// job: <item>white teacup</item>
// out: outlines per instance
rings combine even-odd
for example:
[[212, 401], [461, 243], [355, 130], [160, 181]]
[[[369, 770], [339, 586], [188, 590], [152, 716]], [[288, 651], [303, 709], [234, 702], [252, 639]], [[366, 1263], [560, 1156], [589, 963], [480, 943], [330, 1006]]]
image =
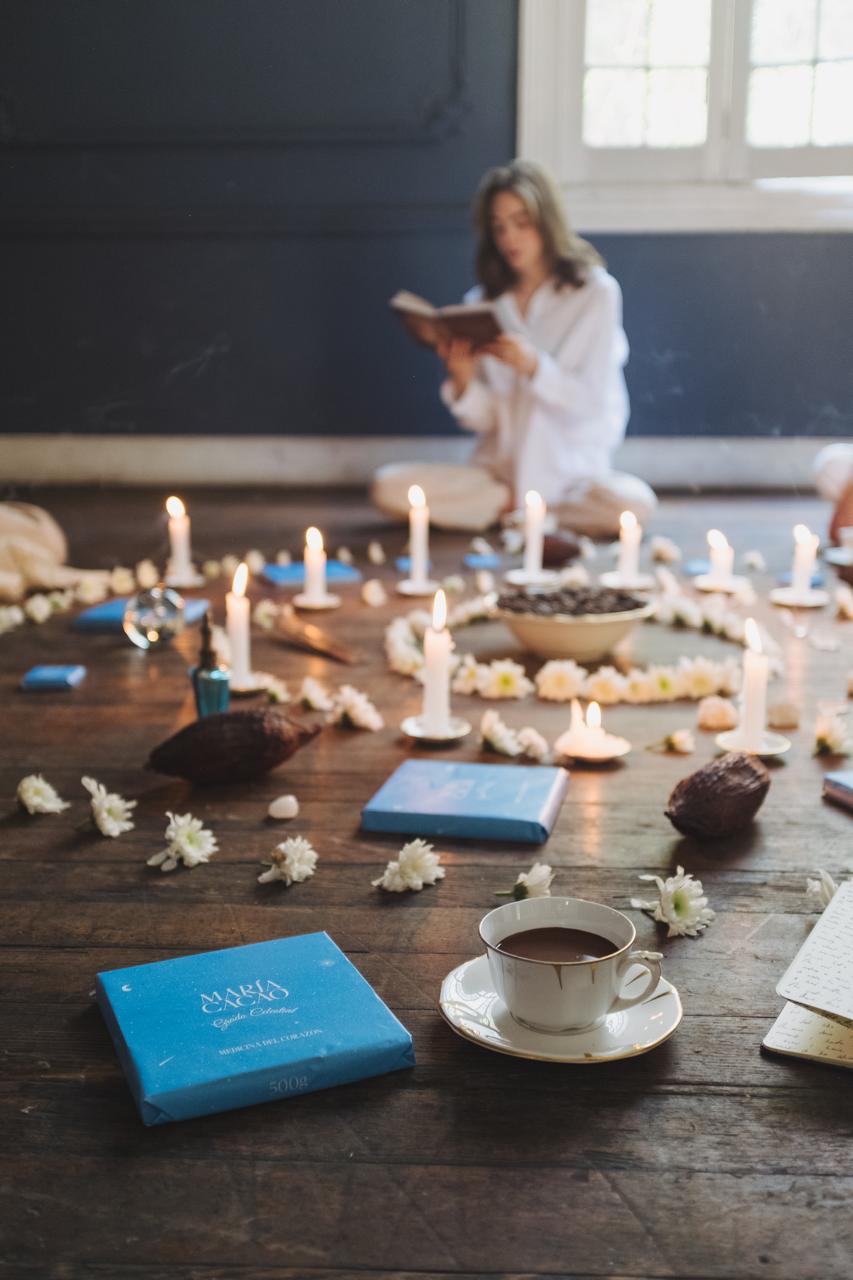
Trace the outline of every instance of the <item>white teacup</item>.
[[[479, 934], [485, 945], [490, 971], [497, 992], [516, 1021], [533, 1030], [556, 1034], [586, 1030], [603, 1022], [607, 1015], [639, 1004], [655, 990], [660, 978], [660, 953], [631, 950], [637, 932], [629, 918], [613, 908], [580, 899], [543, 896], [505, 904], [489, 912], [480, 923]], [[592, 960], [550, 962], [514, 956], [498, 949], [498, 944], [511, 935], [526, 930], [556, 927], [579, 929], [608, 939], [613, 945], [613, 952]], [[636, 964], [647, 968], [649, 980], [636, 991], [629, 996], [621, 995], [626, 972]]]

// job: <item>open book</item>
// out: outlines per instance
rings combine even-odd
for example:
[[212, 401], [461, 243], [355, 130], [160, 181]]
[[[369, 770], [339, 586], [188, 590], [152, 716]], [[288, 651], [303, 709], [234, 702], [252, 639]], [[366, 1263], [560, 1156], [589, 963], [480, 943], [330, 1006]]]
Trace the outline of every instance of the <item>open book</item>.
[[389, 304], [412, 337], [420, 344], [432, 349], [452, 338], [467, 339], [477, 347], [488, 344], [502, 332], [493, 304], [487, 302], [453, 305], [437, 308], [418, 296], [406, 291], [401, 291], [394, 295]]

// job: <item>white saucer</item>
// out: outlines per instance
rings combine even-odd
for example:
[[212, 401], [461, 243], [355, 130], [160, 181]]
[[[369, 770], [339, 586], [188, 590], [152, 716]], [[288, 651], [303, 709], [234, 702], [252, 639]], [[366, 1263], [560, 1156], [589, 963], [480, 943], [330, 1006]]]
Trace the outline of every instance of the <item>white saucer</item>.
[[412, 597], [422, 597], [434, 595], [441, 585], [439, 582], [427, 579], [421, 582], [410, 579], [406, 579], [399, 581], [396, 585], [396, 591], [400, 594]]
[[294, 606], [301, 609], [319, 611], [330, 610], [339, 607], [341, 603], [341, 596], [329, 593], [322, 597], [314, 599], [303, 593], [299, 593], [292, 598]]
[[821, 608], [830, 602], [830, 594], [826, 590], [810, 589], [804, 593], [796, 592], [792, 586], [774, 588], [770, 593], [769, 598], [773, 604], [795, 608]]
[[402, 732], [409, 737], [418, 740], [437, 745], [459, 741], [471, 732], [471, 724], [462, 718], [450, 716], [446, 733], [437, 735], [433, 732], [425, 729], [422, 716], [409, 716], [402, 721], [400, 727]]
[[784, 754], [792, 747], [789, 739], [780, 734], [765, 730], [758, 750], [752, 750], [742, 745], [739, 728], [718, 734], [715, 739], [715, 744], [725, 751], [742, 751], [764, 758], [769, 758]]
[[205, 585], [207, 581], [201, 574], [194, 570], [191, 574], [181, 573], [175, 575], [167, 572], [165, 579], [165, 584], [170, 587], [178, 589], [188, 589], [197, 588]]
[[733, 594], [750, 586], [750, 581], [748, 577], [732, 575], [724, 579], [714, 577], [710, 574], [701, 574], [694, 579], [694, 585], [698, 590], [709, 593], [724, 594]]
[[503, 576], [505, 582], [510, 585], [523, 587], [534, 586], [538, 587], [557, 586], [559, 579], [559, 574], [554, 571], [544, 569], [534, 574], [530, 574], [520, 567], [505, 572]]
[[830, 564], [837, 567], [848, 567], [853, 566], [853, 548], [849, 548], [845, 546], [829, 547], [822, 551], [822, 556], [825, 561]]
[[[516, 1023], [492, 986], [487, 957], [483, 955], [462, 964], [449, 973], [442, 984], [438, 1010], [454, 1031], [464, 1038], [493, 1051], [527, 1059], [564, 1063], [588, 1064], [608, 1062], [639, 1055], [652, 1049], [670, 1037], [679, 1025], [683, 1012], [678, 992], [672, 984], [662, 978], [654, 994], [637, 1006], [608, 1016], [600, 1027], [576, 1033], [551, 1035], [527, 1029]], [[630, 992], [631, 983], [647, 977], [647, 969], [636, 965], [634, 977], [629, 979], [624, 990]]]
[[604, 764], [623, 757], [632, 750], [630, 741], [620, 736], [607, 734], [608, 743], [602, 752], [589, 754], [578, 753], [560, 746], [561, 738], [557, 739], [554, 744], [555, 757], [590, 764]]
[[599, 580], [602, 585], [611, 588], [632, 591], [644, 591], [653, 589], [655, 585], [655, 580], [653, 576], [640, 573], [633, 577], [625, 577], [617, 570], [601, 573]]

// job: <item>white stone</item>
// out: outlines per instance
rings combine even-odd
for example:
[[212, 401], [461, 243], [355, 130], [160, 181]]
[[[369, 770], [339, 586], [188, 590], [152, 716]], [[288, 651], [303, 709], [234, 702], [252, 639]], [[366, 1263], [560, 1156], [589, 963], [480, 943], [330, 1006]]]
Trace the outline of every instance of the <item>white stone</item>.
[[281, 820], [291, 819], [297, 816], [299, 812], [299, 803], [297, 799], [294, 795], [282, 795], [271, 802], [268, 809], [268, 816], [274, 819]]

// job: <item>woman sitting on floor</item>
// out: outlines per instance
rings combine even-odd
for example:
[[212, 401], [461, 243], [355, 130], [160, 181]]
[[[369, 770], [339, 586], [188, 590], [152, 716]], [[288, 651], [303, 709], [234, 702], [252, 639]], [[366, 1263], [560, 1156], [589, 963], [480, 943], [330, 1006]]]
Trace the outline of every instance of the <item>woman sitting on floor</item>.
[[630, 408], [622, 369], [629, 351], [621, 320], [621, 291], [592, 246], [568, 230], [556, 188], [540, 167], [518, 160], [485, 174], [475, 206], [478, 287], [467, 294], [465, 301], [493, 300], [503, 333], [488, 346], [475, 350], [465, 341], [454, 341], [440, 351], [449, 375], [441, 389], [442, 399], [461, 425], [481, 437], [471, 465], [389, 464], [375, 473], [372, 497], [379, 509], [396, 517], [406, 515], [408, 486], [417, 482], [426, 490], [434, 523], [443, 528], [484, 529], [523, 501], [526, 490], [538, 490], [561, 524], [596, 537], [616, 533], [620, 512], [630, 508], [643, 522], [657, 505], [654, 493], [642, 479], [611, 470], [612, 455], [624, 436]]

